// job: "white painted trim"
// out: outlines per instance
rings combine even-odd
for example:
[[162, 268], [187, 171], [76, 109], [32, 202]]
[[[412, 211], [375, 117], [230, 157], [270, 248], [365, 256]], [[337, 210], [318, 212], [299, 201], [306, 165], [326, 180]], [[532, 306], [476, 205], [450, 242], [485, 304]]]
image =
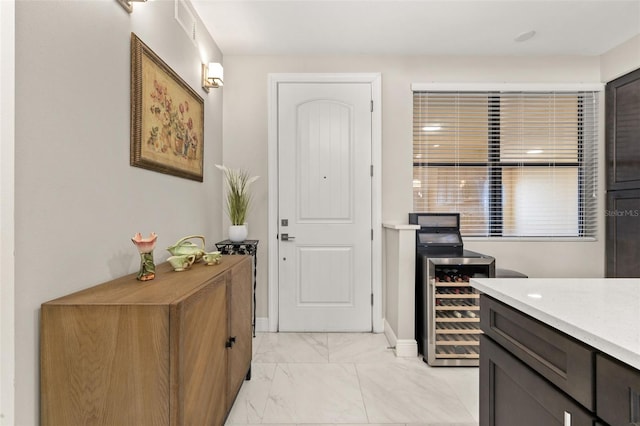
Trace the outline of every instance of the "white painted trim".
[[269, 325], [269, 319], [266, 317], [259, 317], [255, 319], [255, 329], [256, 333], [259, 333], [270, 332]]
[[278, 230], [278, 180], [277, 176], [278, 168], [278, 155], [277, 151], [278, 131], [277, 127], [278, 85], [282, 83], [370, 83], [372, 88], [372, 97], [374, 104], [374, 110], [372, 114], [372, 164], [374, 168], [374, 174], [372, 184], [372, 226], [374, 230], [372, 249], [372, 290], [374, 297], [374, 302], [372, 308], [372, 327], [374, 332], [382, 332], [384, 328], [382, 312], [382, 238], [381, 231], [382, 227], [381, 216], [382, 212], [381, 175], [382, 166], [381, 151], [382, 137], [381, 128], [382, 124], [381, 73], [375, 73], [305, 73], [299, 74], [280, 73], [268, 75], [268, 171], [269, 198], [268, 205], [268, 263], [269, 267], [268, 286], [268, 309], [269, 331], [274, 332], [278, 331], [278, 242], [277, 238]]
[[494, 83], [411, 83], [411, 91], [436, 91], [449, 92], [482, 91], [560, 91], [604, 91], [604, 84], [600, 82], [574, 83], [515, 83], [498, 82]]
[[398, 339], [392, 327], [391, 326], [388, 322], [386, 318], [382, 321], [384, 321], [384, 333], [387, 338], [389, 342], [390, 346], [395, 347], [396, 344]]
[[0, 425], [7, 426], [15, 424], [15, 260], [14, 256], [15, 236], [15, 219], [14, 215], [15, 203], [15, 85], [15, 0], [0, 1], [0, 79], [0, 227], [1, 231], [0, 236]]
[[384, 333], [391, 346], [394, 347], [396, 357], [410, 358], [418, 356], [418, 350], [417, 341], [414, 339], [398, 339], [389, 323], [384, 318]]
[[382, 102], [381, 73], [367, 75], [372, 87], [372, 98], [374, 105], [372, 116], [372, 163], [374, 171], [372, 182], [372, 225], [373, 233], [372, 256], [372, 290], [374, 297], [374, 302], [372, 308], [372, 322], [373, 332], [380, 333], [384, 331], [384, 322], [382, 284], [382, 168]]
[[279, 197], [278, 188], [278, 154], [277, 150], [278, 136], [277, 116], [278, 100], [277, 96], [279, 79], [273, 75], [268, 75], [268, 132], [268, 236], [267, 240], [268, 248], [268, 319], [269, 323], [268, 330], [271, 332], [277, 332], [279, 323], [278, 298], [278, 283], [279, 279], [278, 264], [278, 242], [277, 238], [278, 232], [278, 201]]
[[396, 350], [395, 348], [396, 357], [409, 358], [414, 358], [418, 356], [418, 352], [417, 341], [414, 339], [401, 339], [396, 342]]

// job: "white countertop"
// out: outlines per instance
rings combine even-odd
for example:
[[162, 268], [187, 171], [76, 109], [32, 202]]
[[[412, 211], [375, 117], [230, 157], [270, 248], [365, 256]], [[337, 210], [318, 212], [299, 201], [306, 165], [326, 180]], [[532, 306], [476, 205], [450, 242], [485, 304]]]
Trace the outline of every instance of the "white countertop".
[[635, 368], [640, 370], [640, 279], [610, 279], [584, 278], [540, 279], [536, 278], [520, 279], [500, 278], [502, 279], [470, 279], [471, 286], [494, 298], [527, 314]]

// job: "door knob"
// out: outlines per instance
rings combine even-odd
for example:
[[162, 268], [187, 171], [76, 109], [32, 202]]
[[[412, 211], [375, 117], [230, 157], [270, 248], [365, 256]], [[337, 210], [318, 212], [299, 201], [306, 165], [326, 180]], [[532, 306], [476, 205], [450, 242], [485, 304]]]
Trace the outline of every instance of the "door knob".
[[295, 240], [295, 237], [293, 236], [288, 236], [290, 235], [286, 233], [282, 233], [284, 234], [281, 234], [281, 241], [291, 241]]

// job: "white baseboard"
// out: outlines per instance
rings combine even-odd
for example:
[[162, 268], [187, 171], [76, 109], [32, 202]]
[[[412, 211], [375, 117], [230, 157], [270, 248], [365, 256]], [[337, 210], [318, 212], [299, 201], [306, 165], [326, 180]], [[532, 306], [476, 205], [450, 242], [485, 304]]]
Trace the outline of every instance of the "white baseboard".
[[269, 332], [269, 319], [266, 317], [260, 317], [255, 319], [255, 331], [258, 332]]
[[390, 345], [394, 347], [396, 347], [395, 346], [397, 342], [397, 338], [394, 331], [393, 330], [390, 325], [385, 318], [384, 321], [384, 333], [388, 340]]
[[388, 323], [386, 319], [384, 321], [384, 332], [391, 346], [395, 348], [396, 357], [417, 357], [418, 353], [417, 343], [415, 339], [398, 339], [389, 323]]
[[415, 339], [401, 339], [396, 342], [396, 347], [395, 351], [397, 357], [403, 357], [412, 358], [418, 356], [418, 350], [417, 343]]

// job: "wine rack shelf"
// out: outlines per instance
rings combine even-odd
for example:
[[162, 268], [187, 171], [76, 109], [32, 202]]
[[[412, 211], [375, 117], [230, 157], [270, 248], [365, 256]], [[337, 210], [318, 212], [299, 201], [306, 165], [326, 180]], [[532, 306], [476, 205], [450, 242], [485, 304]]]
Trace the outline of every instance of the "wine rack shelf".
[[473, 278], [495, 278], [495, 261], [493, 257], [466, 250], [454, 253], [449, 249], [439, 253], [430, 253], [417, 247], [416, 286], [416, 338], [419, 350], [425, 362], [432, 366], [479, 366], [479, 341], [482, 334], [480, 327], [480, 295], [468, 282]]
[[436, 268], [430, 280], [431, 318], [432, 333], [431, 334], [432, 354], [435, 359], [432, 364], [450, 365], [452, 361], [460, 365], [476, 365], [479, 358], [479, 342], [482, 332], [479, 327], [480, 317], [479, 294], [469, 284], [469, 276], [462, 273], [456, 268], [440, 269]]

